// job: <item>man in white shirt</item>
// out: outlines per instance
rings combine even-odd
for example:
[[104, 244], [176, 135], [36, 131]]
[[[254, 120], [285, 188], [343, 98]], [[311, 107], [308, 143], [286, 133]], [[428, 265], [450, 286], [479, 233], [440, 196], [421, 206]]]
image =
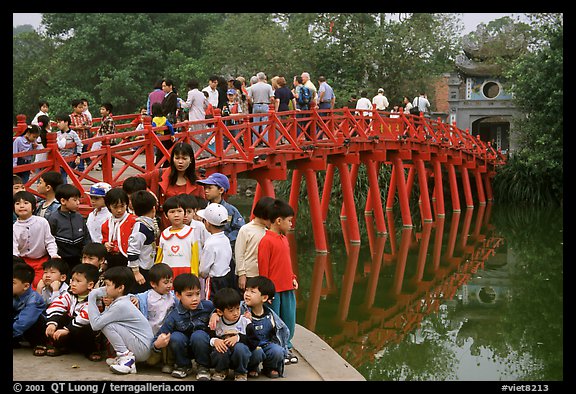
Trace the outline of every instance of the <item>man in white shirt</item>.
[[[256, 76], [258, 80], [257, 84], [252, 85], [248, 93], [248, 99], [251, 104], [252, 102], [252, 113], [257, 114], [261, 114], [268, 113], [269, 109], [269, 105], [273, 102], [274, 94], [271, 86], [266, 81], [267, 79], [265, 73], [259, 71]], [[259, 117], [254, 117], [252, 121], [255, 123], [260, 122], [265, 122], [269, 119], [266, 115]], [[259, 132], [264, 129], [263, 124], [255, 127], [254, 131]], [[252, 141], [255, 142], [257, 135], [252, 135]]]
[[310, 103], [310, 108], [313, 108], [318, 102], [317, 93], [317, 89], [310, 79], [310, 74], [307, 72], [303, 72], [301, 75], [303, 82], [304, 86], [308, 87], [312, 92], [313, 97]]
[[209, 85], [202, 89], [202, 91], [206, 91], [208, 94], [208, 101], [211, 105], [212, 103], [213, 108], [218, 108], [219, 94], [218, 90], [217, 89], [218, 81], [218, 77], [214, 75], [209, 78]]
[[417, 107], [419, 108], [420, 112], [424, 113], [425, 116], [430, 114], [430, 103], [427, 98], [425, 92], [421, 92], [419, 97], [414, 98], [413, 103], [412, 103], [414, 108]]
[[389, 106], [389, 102], [387, 98], [384, 94], [384, 89], [379, 87], [377, 95], [373, 97], [372, 101], [373, 102], [371, 103], [376, 105], [376, 110], [383, 111], [385, 111], [388, 106]]

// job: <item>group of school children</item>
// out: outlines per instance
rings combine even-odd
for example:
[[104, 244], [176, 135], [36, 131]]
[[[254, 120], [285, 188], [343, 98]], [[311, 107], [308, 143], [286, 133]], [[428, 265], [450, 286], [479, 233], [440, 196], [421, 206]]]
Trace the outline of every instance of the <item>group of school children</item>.
[[[135, 374], [137, 364], [158, 368], [176, 378], [186, 378], [196, 369], [196, 380], [225, 380], [232, 369], [231, 379], [242, 381], [264, 374], [271, 378], [283, 377], [285, 365], [298, 362], [297, 356], [291, 352], [295, 325], [297, 281], [292, 269], [286, 232], [291, 228], [294, 211], [285, 201], [264, 196], [254, 205], [252, 221], [246, 223], [237, 208], [222, 198], [231, 185], [224, 174], [216, 173], [196, 182], [204, 187], [206, 200], [185, 194], [170, 197], [159, 207], [157, 198], [138, 177], [127, 178], [121, 187], [113, 188], [105, 182], [95, 183], [88, 192], [93, 209], [86, 219], [78, 211], [82, 194], [74, 185], [63, 183], [60, 172], [50, 171], [40, 177], [38, 190], [45, 198], [38, 200], [14, 175], [13, 269], [13, 348], [29, 343], [35, 356], [57, 356], [70, 352], [80, 352], [92, 361], [106, 361], [112, 373]], [[162, 215], [170, 224], [162, 229]]]

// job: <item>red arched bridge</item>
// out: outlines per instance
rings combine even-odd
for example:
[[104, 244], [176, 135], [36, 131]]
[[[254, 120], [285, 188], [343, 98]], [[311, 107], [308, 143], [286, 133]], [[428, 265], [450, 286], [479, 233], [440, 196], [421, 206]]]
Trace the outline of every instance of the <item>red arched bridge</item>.
[[[377, 233], [387, 234], [384, 212], [391, 210], [397, 195], [404, 227], [412, 227], [409, 200], [416, 181], [422, 222], [433, 222], [433, 215], [445, 217], [444, 182], [448, 179], [452, 211], [461, 212], [459, 190], [463, 191], [466, 207], [474, 207], [474, 199], [481, 205], [493, 200], [491, 182], [497, 167], [505, 163], [505, 157], [490, 144], [452, 125], [420, 115], [371, 111], [370, 117], [346, 108], [327, 110], [290, 111], [275, 113], [271, 104], [269, 114], [239, 114], [223, 117], [218, 113], [211, 119], [175, 123], [175, 141], [186, 141], [194, 147], [197, 169], [206, 169], [206, 173], [219, 172], [229, 175], [231, 186], [228, 194], [236, 194], [238, 177], [255, 179], [257, 184], [254, 202], [264, 195], [275, 196], [273, 180], [287, 180], [291, 168], [291, 186], [289, 202], [297, 213], [298, 199], [303, 177], [306, 186], [316, 250], [325, 253], [327, 248], [323, 225], [327, 215], [336, 171], [338, 171], [342, 192], [342, 216], [348, 221], [343, 231], [350, 243], [360, 243], [360, 235], [354, 199], [358, 170], [361, 165], [365, 166], [368, 180], [368, 194], [363, 212], [372, 213]], [[101, 140], [101, 148], [83, 153], [81, 157], [92, 159], [82, 172], [68, 165], [75, 157], [61, 157], [56, 142], [56, 133], [49, 133], [47, 146], [35, 153], [47, 153], [47, 160], [14, 167], [14, 173], [29, 170], [33, 172], [26, 186], [29, 191], [44, 171], [64, 169], [72, 182], [82, 190], [92, 183], [104, 181], [118, 187], [127, 176], [150, 171], [163, 165], [171, 155], [161, 142], [171, 137], [157, 134], [165, 127], [152, 127], [150, 116], [143, 117], [143, 130], [134, 130], [140, 121], [140, 114], [114, 116], [117, 133], [85, 139], [82, 143], [90, 145]], [[379, 168], [390, 165], [392, 170], [385, 202], [378, 179]], [[12, 132], [15, 137], [26, 129], [25, 115], [17, 115], [18, 123]], [[89, 199], [85, 195], [81, 211], [86, 214], [90, 211]], [[154, 149], [159, 149], [165, 156], [155, 165]], [[316, 174], [325, 171], [324, 182], [320, 190]], [[92, 131], [97, 131], [100, 118], [95, 118]], [[113, 145], [109, 142], [122, 138], [122, 143]], [[92, 171], [101, 162], [102, 171]]]

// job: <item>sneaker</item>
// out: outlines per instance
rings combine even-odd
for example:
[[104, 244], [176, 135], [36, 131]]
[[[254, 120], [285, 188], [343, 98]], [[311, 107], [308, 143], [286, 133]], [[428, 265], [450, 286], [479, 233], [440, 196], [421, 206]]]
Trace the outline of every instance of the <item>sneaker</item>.
[[190, 367], [177, 367], [176, 369], [175, 367], [171, 373], [172, 378], [173, 377], [180, 378], [184, 378], [190, 374], [192, 370], [192, 368]]
[[[224, 371], [215, 371], [212, 375], [211, 380], [218, 381], [222, 381], [226, 379], [227, 375]], [[199, 378], [198, 380], [200, 380]]]
[[110, 358], [106, 358], [106, 364], [109, 366], [116, 364], [117, 364], [119, 357], [108, 357]]
[[235, 381], [247, 381], [247, 374], [236, 374], [234, 378]]
[[173, 366], [168, 364], [164, 364], [162, 367], [161, 372], [164, 373], [170, 374], [174, 371], [174, 367]]
[[120, 374], [135, 374], [136, 372], [135, 358], [132, 352], [130, 352], [126, 355], [118, 356], [118, 362], [109, 366], [112, 372]]
[[201, 381], [205, 381], [210, 380], [211, 376], [209, 370], [205, 367], [199, 366], [198, 371], [196, 376], [196, 380]]

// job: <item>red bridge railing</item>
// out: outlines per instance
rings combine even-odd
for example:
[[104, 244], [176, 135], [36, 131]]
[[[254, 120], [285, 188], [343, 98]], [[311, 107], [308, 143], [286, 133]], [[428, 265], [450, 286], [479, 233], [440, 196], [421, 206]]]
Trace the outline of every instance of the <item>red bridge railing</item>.
[[[490, 144], [452, 125], [422, 116], [400, 113], [395, 114], [372, 110], [369, 118], [346, 107], [340, 109], [275, 112], [271, 106], [268, 114], [238, 114], [222, 117], [219, 112], [211, 119], [178, 122], [174, 125], [176, 142], [183, 141], [190, 143], [195, 149], [196, 167], [206, 169], [207, 173], [217, 171], [230, 175], [231, 185], [230, 194], [236, 194], [237, 174], [246, 173], [259, 181], [265, 193], [270, 194], [270, 179], [280, 179], [288, 167], [294, 168], [299, 161], [317, 162], [318, 168], [326, 169], [326, 164], [334, 157], [370, 157], [381, 162], [394, 163], [392, 157], [397, 154], [411, 167], [412, 153], [427, 161], [431, 155], [441, 159], [447, 157], [456, 158], [455, 165], [465, 161], [466, 167], [493, 176], [496, 167], [505, 163], [505, 156]], [[14, 167], [13, 173], [29, 170], [33, 173], [25, 186], [34, 193], [32, 187], [44, 171], [64, 169], [73, 183], [81, 190], [85, 189], [83, 183], [107, 182], [114, 186], [120, 185], [130, 169], [132, 173], [144, 173], [160, 167], [171, 156], [161, 142], [171, 137], [156, 134], [167, 127], [152, 127], [150, 116], [143, 117], [143, 130], [135, 131], [140, 114], [114, 116], [117, 125], [115, 134], [93, 137], [82, 141], [90, 146], [98, 141], [103, 142], [100, 149], [82, 153], [81, 158], [90, 158], [91, 162], [82, 172], [69, 166], [74, 157], [62, 157], [56, 143], [56, 133], [48, 133], [46, 147], [34, 153], [47, 153], [47, 160]], [[25, 115], [17, 115], [18, 124], [13, 128], [13, 139], [26, 129]], [[155, 165], [154, 149], [159, 149], [165, 156]], [[145, 163], [142, 167], [134, 162], [140, 155], [144, 155]], [[100, 118], [94, 118], [93, 132], [97, 131]], [[89, 210], [89, 199], [85, 197], [84, 208]], [[101, 162], [103, 171], [92, 171]], [[121, 139], [121, 144], [110, 144], [114, 139]], [[113, 157], [117, 161], [114, 169], [112, 165]], [[14, 157], [27, 155], [19, 152]]]

